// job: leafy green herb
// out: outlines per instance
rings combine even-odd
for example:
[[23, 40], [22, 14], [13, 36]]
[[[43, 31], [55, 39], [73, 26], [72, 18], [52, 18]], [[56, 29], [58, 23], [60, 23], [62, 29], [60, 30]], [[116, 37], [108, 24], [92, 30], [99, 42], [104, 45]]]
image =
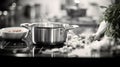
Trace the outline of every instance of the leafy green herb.
[[108, 36], [111, 36], [115, 38], [120, 38], [120, 4], [113, 4], [109, 6], [106, 10], [104, 14], [104, 20], [110, 24], [107, 28], [106, 33]]

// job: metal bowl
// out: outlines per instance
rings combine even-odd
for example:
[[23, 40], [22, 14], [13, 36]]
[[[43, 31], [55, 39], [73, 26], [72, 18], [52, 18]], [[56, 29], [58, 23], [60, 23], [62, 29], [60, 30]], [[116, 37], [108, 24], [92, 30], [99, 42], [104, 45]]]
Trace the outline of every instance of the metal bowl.
[[2, 28], [0, 31], [1, 34], [0, 35], [2, 38], [7, 39], [20, 39], [24, 38], [27, 34], [29, 30], [23, 27], [9, 27], [5, 28]]

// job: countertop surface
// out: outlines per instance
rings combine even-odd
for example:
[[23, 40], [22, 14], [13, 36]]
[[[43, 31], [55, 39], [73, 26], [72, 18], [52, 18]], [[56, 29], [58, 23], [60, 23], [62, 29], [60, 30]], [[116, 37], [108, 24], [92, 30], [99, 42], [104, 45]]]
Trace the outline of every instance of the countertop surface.
[[[70, 58], [74, 58], [72, 57], [81, 58], [94, 58], [92, 57], [96, 58], [105, 57], [110, 57], [119, 56], [120, 52], [120, 50], [113, 50], [115, 51], [109, 50], [91, 50], [90, 48], [86, 48], [85, 46], [80, 46], [73, 48], [70, 47], [65, 44], [61, 47], [50, 48], [42, 47], [37, 48], [35, 45], [35, 44], [32, 43], [31, 36], [28, 36], [27, 38], [20, 40], [7, 40], [0, 38], [0, 55], [3, 56], [7, 56], [22, 57], [55, 57]], [[85, 43], [83, 44], [85, 45]], [[39, 45], [41, 45], [40, 43]]]

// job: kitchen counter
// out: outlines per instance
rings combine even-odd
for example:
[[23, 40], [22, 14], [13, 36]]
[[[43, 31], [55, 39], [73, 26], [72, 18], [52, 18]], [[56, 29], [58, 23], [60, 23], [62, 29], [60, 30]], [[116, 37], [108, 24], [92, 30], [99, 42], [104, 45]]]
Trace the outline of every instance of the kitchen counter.
[[19, 42], [21, 41], [16, 42], [18, 41], [10, 41], [12, 40], [8, 41], [12, 43], [7, 44], [9, 43], [5, 40], [1, 38], [0, 39], [0, 55], [2, 56], [6, 56], [21, 57], [49, 57], [53, 58], [55, 57], [70, 58], [74, 58], [72, 57], [81, 58], [87, 58], [85, 57], [90, 58], [95, 58], [106, 57], [110, 57], [119, 56], [120, 53], [119, 50], [114, 51], [114, 54], [113, 51], [109, 50], [92, 50], [88, 48], [85, 48], [81, 47], [75, 48], [71, 50], [67, 49], [67, 48], [63, 51], [53, 50], [57, 48], [60, 49], [64, 47], [66, 45], [63, 45], [63, 47], [49, 48], [48, 49], [43, 47], [38, 48], [36, 47], [35, 46], [31, 41], [31, 38], [29, 36], [25, 39], [22, 40], [24, 41]]

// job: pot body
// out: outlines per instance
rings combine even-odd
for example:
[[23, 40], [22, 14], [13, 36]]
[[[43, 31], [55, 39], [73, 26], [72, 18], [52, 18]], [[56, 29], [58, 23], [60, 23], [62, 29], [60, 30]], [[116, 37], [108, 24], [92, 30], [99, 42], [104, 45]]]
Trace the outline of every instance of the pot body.
[[40, 44], [38, 45], [42, 44], [47, 45], [51, 45], [64, 44], [65, 40], [66, 42], [67, 35], [67, 31], [64, 27], [63, 24], [49, 23], [32, 23], [31, 26], [28, 25], [30, 29], [32, 36], [32, 42], [35, 44]]
[[38, 44], [42, 43], [47, 44], [56, 45], [54, 44], [64, 43], [67, 37], [67, 33], [64, 28], [60, 27], [54, 27], [56, 28], [52, 27], [54, 28], [42, 27], [33, 27], [32, 30], [32, 40], [34, 44]]

